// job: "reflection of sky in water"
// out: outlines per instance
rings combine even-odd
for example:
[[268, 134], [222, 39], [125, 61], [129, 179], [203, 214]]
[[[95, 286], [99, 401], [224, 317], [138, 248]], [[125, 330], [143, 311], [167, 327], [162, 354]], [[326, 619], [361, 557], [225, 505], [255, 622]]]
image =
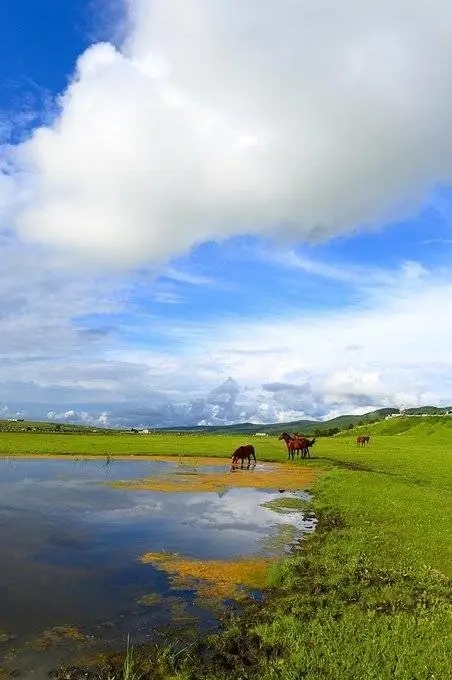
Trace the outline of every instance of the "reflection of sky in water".
[[190, 557], [225, 559], [258, 552], [264, 537], [273, 531], [278, 523], [291, 523], [303, 528], [301, 515], [279, 515], [259, 505], [273, 498], [281, 498], [283, 494], [247, 489], [232, 489], [224, 493], [178, 493], [144, 492], [115, 489], [100, 483], [117, 479], [131, 479], [166, 473], [175, 467], [169, 463], [134, 460], [115, 460], [107, 467], [104, 460], [52, 460], [0, 459], [0, 629], [11, 631], [24, 640], [51, 626], [71, 623], [89, 628], [104, 620], [123, 621], [128, 633], [141, 625], [148, 628], [162, 620], [162, 613], [135, 604], [143, 593], [156, 592], [167, 595], [170, 589], [166, 575], [147, 565], [138, 562], [139, 555], [147, 551], [174, 551]]

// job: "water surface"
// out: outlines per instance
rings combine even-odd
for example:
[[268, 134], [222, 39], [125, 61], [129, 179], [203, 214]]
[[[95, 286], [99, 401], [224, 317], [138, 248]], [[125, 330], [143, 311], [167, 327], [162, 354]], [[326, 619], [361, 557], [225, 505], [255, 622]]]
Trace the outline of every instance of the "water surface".
[[[312, 531], [312, 522], [304, 522], [300, 514], [280, 515], [260, 505], [282, 494], [252, 489], [232, 489], [223, 493], [167, 493], [109, 488], [107, 481], [134, 479], [164, 474], [176, 469], [176, 463], [147, 460], [100, 460], [0, 458], [0, 665], [21, 671], [24, 678], [33, 669], [33, 678], [46, 673], [51, 667], [75, 654], [75, 643], [50, 646], [46, 651], [36, 652], [36, 641], [44, 630], [66, 625], [77, 627], [86, 635], [86, 645], [117, 645], [130, 633], [135, 641], [145, 641], [174, 622], [174, 603], [181, 602], [186, 616], [194, 616], [201, 627], [214, 625], [213, 615], [193, 604], [194, 592], [173, 589], [166, 575], [151, 565], [140, 563], [138, 558], [145, 552], [168, 551], [199, 559], [229, 559], [261, 552], [265, 538], [277, 531], [278, 524], [294, 524], [302, 531]], [[143, 595], [154, 593], [162, 598], [151, 607], [140, 603]]]

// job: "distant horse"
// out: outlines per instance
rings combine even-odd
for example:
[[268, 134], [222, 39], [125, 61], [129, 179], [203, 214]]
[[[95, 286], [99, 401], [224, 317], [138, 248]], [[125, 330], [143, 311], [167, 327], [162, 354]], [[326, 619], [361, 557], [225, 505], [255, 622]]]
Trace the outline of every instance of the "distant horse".
[[237, 448], [232, 455], [232, 468], [241, 460], [241, 469], [243, 469], [243, 464], [245, 459], [249, 460], [248, 461], [248, 469], [251, 463], [251, 457], [256, 462], [255, 450], [253, 445], [242, 445]]
[[315, 443], [315, 438], [311, 440], [304, 437], [298, 435], [292, 436], [287, 433], [288, 432], [283, 432], [278, 438], [278, 440], [284, 440], [286, 444], [288, 452], [288, 459], [294, 460], [296, 453], [297, 457], [301, 454], [302, 458], [310, 457], [309, 448]]
[[360, 435], [359, 437], [358, 435], [356, 442], [358, 446], [364, 446], [369, 443], [370, 439], [370, 436], [364, 436]]

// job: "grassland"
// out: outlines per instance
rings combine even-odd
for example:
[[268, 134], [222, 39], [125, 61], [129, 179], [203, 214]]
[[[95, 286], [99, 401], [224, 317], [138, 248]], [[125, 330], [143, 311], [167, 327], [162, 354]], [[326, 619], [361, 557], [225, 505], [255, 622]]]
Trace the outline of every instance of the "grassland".
[[[452, 653], [452, 419], [435, 416], [423, 418], [398, 418], [367, 426], [372, 437], [370, 447], [360, 449], [355, 444], [356, 432], [318, 440], [312, 450], [313, 460], [299, 463], [325, 472], [315, 478], [313, 507], [319, 521], [318, 530], [295, 550], [292, 556], [271, 568], [264, 603], [250, 603], [240, 615], [226, 619], [222, 631], [185, 654], [173, 655], [154, 651], [155, 663], [149, 663], [149, 650], [141, 652], [147, 656], [145, 677], [178, 680], [321, 680], [446, 680], [452, 677], [450, 662]], [[5, 455], [37, 453], [45, 454], [104, 455], [110, 454], [228, 456], [245, 437], [174, 436], [154, 435], [146, 437], [88, 435], [43, 437], [25, 434], [0, 435], [0, 451]], [[259, 460], [283, 461], [287, 457], [283, 445], [276, 438], [254, 439]]]
[[274, 567], [270, 575], [270, 587], [263, 605], [250, 605], [244, 614], [227, 622], [222, 633], [209, 641], [203, 664], [188, 661], [173, 677], [196, 679], [249, 678], [267, 680], [323, 679], [408, 680], [446, 679], [451, 677], [452, 637], [451, 591], [452, 561], [452, 430], [448, 424], [436, 420], [399, 419], [374, 426], [372, 445], [365, 449], [357, 449], [353, 437], [338, 437], [319, 441], [314, 463], [329, 471], [316, 481], [314, 508], [319, 519], [318, 532], [304, 542], [291, 558]]
[[[0, 456], [29, 455], [69, 455], [82, 456], [165, 455], [211, 457], [229, 457], [234, 449], [249, 438], [244, 435], [184, 435], [180, 436], [173, 434], [140, 435], [122, 434], [56, 434], [0, 432]], [[269, 438], [261, 448], [259, 441], [255, 444], [259, 447], [261, 460], [282, 460], [286, 457], [284, 448], [276, 438]]]

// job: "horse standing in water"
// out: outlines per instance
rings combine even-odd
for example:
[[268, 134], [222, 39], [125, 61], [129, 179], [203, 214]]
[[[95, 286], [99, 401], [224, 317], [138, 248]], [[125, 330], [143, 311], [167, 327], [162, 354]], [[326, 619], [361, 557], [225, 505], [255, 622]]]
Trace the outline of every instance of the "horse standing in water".
[[253, 445], [242, 445], [237, 448], [232, 455], [232, 468], [237, 464], [240, 459], [241, 461], [241, 469], [243, 469], [243, 463], [246, 458], [248, 462], [247, 468], [249, 468], [251, 463], [251, 458], [253, 458], [256, 464], [256, 459], [255, 450]]
[[364, 436], [360, 435], [359, 437], [358, 435], [356, 442], [358, 446], [364, 446], [369, 443], [370, 439], [370, 436]]

